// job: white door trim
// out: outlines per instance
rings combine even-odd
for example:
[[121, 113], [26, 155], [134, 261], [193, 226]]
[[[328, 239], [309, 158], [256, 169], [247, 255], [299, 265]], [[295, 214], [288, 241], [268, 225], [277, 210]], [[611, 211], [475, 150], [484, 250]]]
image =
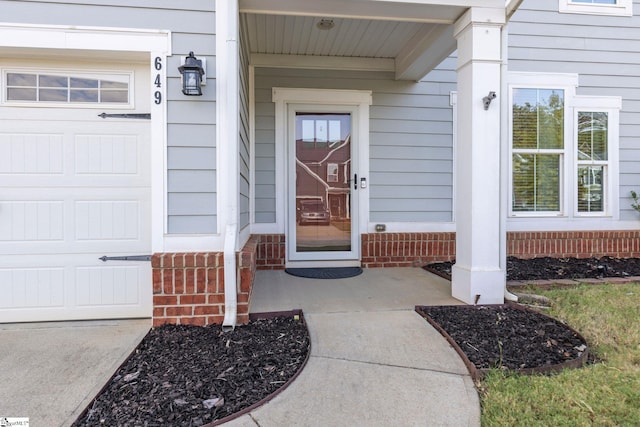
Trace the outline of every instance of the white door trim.
[[[289, 88], [272, 88], [272, 100], [275, 104], [275, 136], [276, 196], [276, 226], [279, 233], [286, 233], [288, 221], [287, 212], [288, 201], [287, 194], [287, 185], [288, 169], [287, 164], [288, 108], [289, 104], [308, 104], [342, 106], [353, 106], [357, 112], [353, 117], [352, 127], [358, 130], [359, 139], [354, 157], [358, 158], [358, 164], [352, 164], [353, 171], [357, 170], [359, 179], [364, 178], [368, 184], [369, 174], [369, 107], [372, 103], [372, 91]], [[367, 230], [369, 219], [369, 184], [365, 188], [360, 188], [352, 193], [352, 197], [357, 197], [359, 212], [353, 215], [353, 221], [357, 221], [354, 228], [362, 231]], [[360, 238], [359, 234], [357, 238], [359, 244]]]

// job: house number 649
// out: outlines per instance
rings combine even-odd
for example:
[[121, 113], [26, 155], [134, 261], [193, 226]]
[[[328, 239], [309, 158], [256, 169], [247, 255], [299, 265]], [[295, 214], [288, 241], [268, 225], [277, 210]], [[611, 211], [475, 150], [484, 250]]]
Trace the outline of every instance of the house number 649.
[[[162, 90], [156, 90], [154, 93], [154, 104], [161, 104], [162, 100]], [[159, 72], [155, 74], [154, 84], [156, 88], [162, 88], [161, 74]], [[162, 70], [162, 57], [156, 57], [154, 61], [154, 68], [158, 71]]]

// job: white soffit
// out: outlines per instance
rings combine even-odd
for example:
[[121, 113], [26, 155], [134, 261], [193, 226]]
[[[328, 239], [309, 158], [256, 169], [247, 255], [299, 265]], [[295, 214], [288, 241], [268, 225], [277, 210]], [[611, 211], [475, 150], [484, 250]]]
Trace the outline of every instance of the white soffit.
[[[420, 80], [457, 48], [452, 26], [471, 6], [505, 11], [505, 0], [478, 0], [474, 1], [446, 0], [435, 1], [419, 0], [240, 0], [241, 22], [246, 29], [252, 65], [262, 67], [387, 71], [394, 72], [397, 80]], [[317, 28], [321, 19], [329, 19], [334, 22], [332, 28], [327, 30]]]

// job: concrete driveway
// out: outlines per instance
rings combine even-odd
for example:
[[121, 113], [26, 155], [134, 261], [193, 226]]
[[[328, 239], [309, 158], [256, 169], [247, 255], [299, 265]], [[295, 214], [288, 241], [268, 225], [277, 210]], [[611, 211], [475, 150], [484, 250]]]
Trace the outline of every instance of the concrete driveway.
[[10, 324], [0, 324], [0, 413], [0, 417], [14, 417], [29, 418], [29, 426], [67, 426], [72, 423], [151, 328], [151, 319], [119, 320]]

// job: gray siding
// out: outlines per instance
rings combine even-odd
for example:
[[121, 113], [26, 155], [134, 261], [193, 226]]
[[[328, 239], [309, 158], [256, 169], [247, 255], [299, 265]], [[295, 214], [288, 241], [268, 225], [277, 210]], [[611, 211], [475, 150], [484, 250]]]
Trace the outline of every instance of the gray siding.
[[239, 106], [240, 110], [239, 121], [239, 213], [239, 228], [242, 229], [250, 224], [250, 134], [249, 111], [249, 61], [248, 38], [242, 26], [240, 30], [239, 51]]
[[[275, 107], [271, 100], [271, 90], [267, 88], [256, 88], [255, 93], [255, 173], [255, 223], [275, 223], [276, 219], [275, 188]], [[256, 84], [262, 79], [258, 77], [260, 70], [256, 69]]]
[[[51, 25], [68, 25], [171, 30], [173, 55], [166, 63], [167, 78], [166, 99], [168, 109], [168, 231], [173, 234], [216, 233], [216, 157], [215, 124], [216, 107], [215, 100], [215, 21], [214, 2], [210, 0], [187, 0], [178, 2], [171, 0], [89, 0], [79, 1], [69, 0], [7, 1], [0, 0], [1, 21], [6, 22]], [[201, 59], [207, 58], [208, 80], [202, 97], [185, 97], [181, 92], [181, 79], [177, 68], [191, 49]]]
[[455, 59], [447, 59], [420, 83], [395, 81], [392, 75], [385, 73], [275, 69], [256, 69], [256, 222], [275, 222], [275, 144], [274, 105], [271, 101], [271, 87], [284, 87], [371, 90], [373, 94], [373, 103], [370, 110], [370, 177], [370, 220], [376, 222], [446, 222], [452, 220], [453, 151], [452, 146], [452, 109], [449, 104], [449, 94], [455, 87]]
[[[509, 69], [514, 71], [562, 72], [579, 74], [578, 95], [617, 96], [623, 97], [620, 119], [620, 217], [624, 220], [638, 219], [637, 213], [630, 208], [631, 200], [629, 195], [631, 190], [640, 191], [640, 16], [626, 17], [614, 17], [558, 13], [558, 0], [525, 0], [509, 24]], [[636, 15], [640, 13], [637, 1], [634, 6]]]

